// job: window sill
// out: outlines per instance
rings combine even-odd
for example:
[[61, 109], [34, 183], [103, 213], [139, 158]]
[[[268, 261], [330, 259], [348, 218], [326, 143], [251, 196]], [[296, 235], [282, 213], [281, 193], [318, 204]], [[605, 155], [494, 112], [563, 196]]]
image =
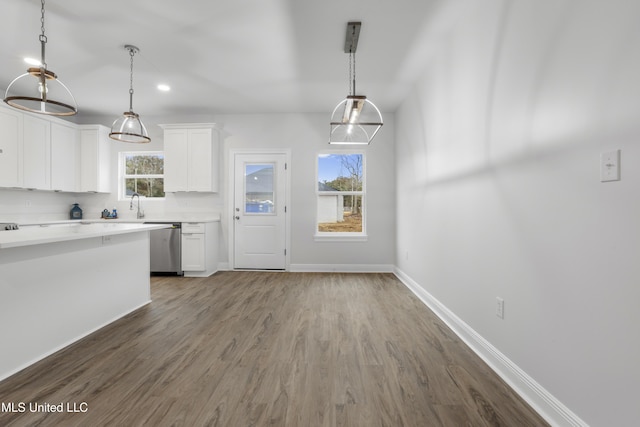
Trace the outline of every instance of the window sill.
[[320, 234], [314, 234], [314, 241], [323, 242], [365, 242], [368, 240], [368, 236], [366, 234], [344, 233], [324, 233]]

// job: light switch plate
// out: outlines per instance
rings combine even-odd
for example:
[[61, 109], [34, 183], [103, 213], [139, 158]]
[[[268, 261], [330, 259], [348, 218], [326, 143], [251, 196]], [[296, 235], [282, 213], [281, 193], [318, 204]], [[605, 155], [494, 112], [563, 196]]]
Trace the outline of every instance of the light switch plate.
[[496, 297], [496, 303], [497, 301], [496, 310], [496, 316], [500, 318], [500, 319], [504, 319], [504, 299], [500, 297]]
[[620, 180], [620, 149], [611, 151], [601, 153], [600, 171], [601, 177], [601, 182], [616, 181]]

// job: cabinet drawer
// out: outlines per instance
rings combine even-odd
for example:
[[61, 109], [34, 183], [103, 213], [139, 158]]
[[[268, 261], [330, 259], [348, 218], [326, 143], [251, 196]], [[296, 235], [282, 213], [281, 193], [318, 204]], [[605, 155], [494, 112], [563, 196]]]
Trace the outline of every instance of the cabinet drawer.
[[188, 222], [186, 223], [182, 223], [182, 233], [185, 234], [201, 234], [205, 233], [205, 224], [203, 223], [194, 223]]

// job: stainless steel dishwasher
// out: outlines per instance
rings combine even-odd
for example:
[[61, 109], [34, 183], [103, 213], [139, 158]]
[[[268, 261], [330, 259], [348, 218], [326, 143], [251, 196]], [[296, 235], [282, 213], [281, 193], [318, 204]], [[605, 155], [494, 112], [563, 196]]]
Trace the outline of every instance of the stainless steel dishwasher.
[[181, 266], [181, 223], [145, 222], [148, 224], [166, 224], [172, 227], [150, 231], [150, 273], [174, 273], [181, 276], [183, 273]]

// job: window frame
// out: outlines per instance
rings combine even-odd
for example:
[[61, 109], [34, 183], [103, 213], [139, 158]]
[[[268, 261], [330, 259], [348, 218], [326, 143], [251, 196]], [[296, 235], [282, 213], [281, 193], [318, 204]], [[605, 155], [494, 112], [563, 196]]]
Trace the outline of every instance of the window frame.
[[[367, 216], [368, 216], [366, 191], [367, 183], [366, 152], [363, 150], [355, 150], [334, 149], [330, 150], [323, 150], [316, 153], [315, 158], [315, 173], [314, 177], [315, 197], [315, 228], [314, 241], [348, 242], [367, 241], [368, 237], [367, 232]], [[354, 155], [352, 154], [362, 155], [362, 191], [320, 191], [318, 187], [319, 179], [319, 160], [320, 156], [329, 155]], [[361, 196], [362, 232], [325, 232], [319, 231], [319, 196], [324, 195]]]
[[[126, 179], [131, 178], [160, 178], [165, 179], [165, 174], [132, 175], [126, 174], [126, 164], [125, 164], [127, 156], [153, 156], [155, 155], [162, 156], [164, 161], [165, 153], [161, 150], [154, 150], [152, 151], [123, 151], [119, 152], [118, 165], [119, 163], [118, 174], [118, 200], [121, 201], [129, 200], [131, 196], [126, 194]], [[150, 201], [164, 201], [166, 197], [166, 190], [165, 192], [165, 196], [161, 197], [149, 197], [142, 195], [140, 196], [144, 198], [145, 202]]]

